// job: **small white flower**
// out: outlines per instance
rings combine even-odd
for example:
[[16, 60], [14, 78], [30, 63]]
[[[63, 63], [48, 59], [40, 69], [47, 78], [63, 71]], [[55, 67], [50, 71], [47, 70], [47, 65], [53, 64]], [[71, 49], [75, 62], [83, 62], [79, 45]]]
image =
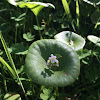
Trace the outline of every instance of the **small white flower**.
[[74, 41], [70, 40], [70, 45], [74, 45]]

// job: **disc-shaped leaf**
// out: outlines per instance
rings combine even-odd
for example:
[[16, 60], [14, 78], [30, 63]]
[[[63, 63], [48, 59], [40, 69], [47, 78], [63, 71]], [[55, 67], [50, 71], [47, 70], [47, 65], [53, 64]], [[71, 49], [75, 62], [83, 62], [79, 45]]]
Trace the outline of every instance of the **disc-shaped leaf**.
[[35, 15], [36, 17], [40, 11], [45, 7], [50, 7], [55, 8], [54, 5], [53, 5], [49, 3], [35, 2], [25, 2], [27, 3], [23, 3], [19, 4], [20, 9], [21, 8], [28, 7], [30, 10], [31, 8], [31, 10]]
[[92, 35], [88, 35], [88, 37], [87, 38], [92, 42], [98, 46], [100, 47], [100, 38], [96, 36]]
[[73, 32], [69, 31], [64, 31], [62, 32], [61, 32], [54, 36], [55, 39], [64, 43], [68, 45], [74, 49], [76, 51], [77, 51], [83, 48], [85, 44], [85, 42], [84, 38], [83, 38], [77, 34]]
[[[78, 56], [75, 51], [65, 44], [56, 40], [52, 39], [42, 39], [44, 40], [40, 40], [33, 43], [29, 48], [28, 53], [25, 60], [25, 68], [24, 66], [25, 71], [34, 82], [42, 85], [49, 86], [60, 86], [60, 87], [69, 85], [74, 82], [77, 78], [80, 72], [80, 62]], [[59, 63], [59, 67], [55, 66], [52, 66], [56, 68], [56, 70], [50, 69], [47, 65], [48, 57], [49, 59], [51, 54], [58, 55], [62, 56], [59, 58], [58, 59]]]
[[100, 0], [82, 0], [85, 2], [92, 5], [99, 5], [100, 4]]

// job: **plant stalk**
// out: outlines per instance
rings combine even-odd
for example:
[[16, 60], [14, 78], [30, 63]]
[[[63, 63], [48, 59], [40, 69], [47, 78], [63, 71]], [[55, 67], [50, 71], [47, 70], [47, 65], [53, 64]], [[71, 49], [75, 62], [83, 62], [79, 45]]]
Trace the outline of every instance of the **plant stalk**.
[[43, 39], [42, 36], [40, 29], [39, 22], [38, 21], [38, 17], [36, 15], [36, 20], [37, 24], [40, 37], [40, 39]]
[[76, 16], [77, 24], [76, 24], [78, 31], [79, 29], [79, 5], [78, 0], [76, 0]]
[[[6, 79], [3, 77], [4, 88], [6, 93], [7, 93], [8, 89], [7, 91]], [[2, 66], [2, 72], [4, 76], [4, 70]]]
[[17, 24], [16, 22], [16, 26], [15, 29], [16, 27], [15, 36], [15, 44], [17, 40]]

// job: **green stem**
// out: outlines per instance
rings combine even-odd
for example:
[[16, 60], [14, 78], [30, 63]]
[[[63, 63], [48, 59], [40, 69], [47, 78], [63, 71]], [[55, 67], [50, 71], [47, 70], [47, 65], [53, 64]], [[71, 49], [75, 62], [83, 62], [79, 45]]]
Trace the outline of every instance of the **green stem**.
[[[28, 8], [26, 8], [25, 12], [26, 14], [24, 18], [23, 25], [23, 31], [25, 34], [25, 28], [26, 26], [25, 25], [27, 12], [28, 10]], [[27, 1], [30, 2], [30, 0]]]
[[17, 24], [16, 22], [16, 26], [15, 37], [15, 44], [17, 40]]
[[9, 52], [5, 41], [3, 37], [1, 31], [0, 33], [0, 38], [2, 43], [7, 56], [9, 61], [10, 61], [11, 65], [15, 72], [17, 77], [18, 82], [19, 82], [25, 96], [26, 100], [28, 100], [27, 96], [24, 89], [22, 82], [21, 82], [17, 72], [17, 70], [14, 63], [12, 58]]
[[42, 36], [40, 29], [39, 22], [38, 21], [38, 17], [36, 15], [36, 20], [37, 24], [40, 37], [40, 39], [43, 39]]
[[100, 100], [100, 93], [98, 88], [98, 100]]
[[[94, 27], [94, 29], [96, 29], [99, 23], [99, 21], [97, 21]], [[96, 8], [96, 11], [99, 12], [99, 8]]]
[[98, 22], [97, 22], [94, 28], [95, 30], [97, 28], [98, 24]]
[[83, 47], [81, 50], [81, 56], [83, 53]]
[[8, 89], [7, 91], [7, 86], [5, 78], [4, 80], [4, 87], [7, 94]]
[[76, 16], [77, 24], [76, 25], [79, 31], [79, 7], [78, 0], [76, 0]]
[[92, 62], [93, 54], [94, 50], [95, 50], [96, 45], [94, 45], [94, 47], [91, 53], [91, 60]]
[[38, 100], [38, 99], [40, 95], [40, 94], [45, 87], [45, 86], [42, 85], [40, 90], [38, 94], [37, 93], [37, 98], [34, 100]]
[[55, 91], [54, 92], [56, 97], [59, 96], [58, 87], [55, 87]]
[[95, 55], [99, 63], [100, 63], [100, 60], [99, 60], [98, 56]]
[[[6, 79], [3, 77], [4, 88], [6, 93], [7, 93], [7, 90]], [[2, 66], [2, 72], [4, 76], [4, 70]]]

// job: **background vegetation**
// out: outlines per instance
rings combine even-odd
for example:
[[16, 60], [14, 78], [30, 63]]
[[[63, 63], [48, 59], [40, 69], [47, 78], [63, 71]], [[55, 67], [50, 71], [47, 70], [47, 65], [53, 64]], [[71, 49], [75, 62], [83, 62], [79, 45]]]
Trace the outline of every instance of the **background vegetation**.
[[[100, 35], [100, 22], [99, 24], [100, 18], [100, 7], [98, 3], [98, 5], [94, 4], [93, 5], [83, 1], [84, 0], [67, 0], [68, 4], [67, 9], [65, 8], [64, 10], [64, 5], [61, 0], [28, 0], [34, 2], [35, 1], [39, 2], [50, 3], [54, 5], [56, 9], [50, 8], [45, 8], [38, 14], [39, 28], [38, 28], [35, 16], [30, 9], [26, 8], [24, 8], [16, 7], [12, 5], [6, 0], [1, 0], [0, 3], [0, 29], [2, 33], [3, 34], [0, 33], [1, 42], [0, 43], [0, 99], [3, 100], [5, 96], [9, 93], [14, 94], [12, 93], [19, 94], [18, 97], [24, 100], [28, 98], [30, 100], [67, 100], [100, 100], [100, 48], [88, 40], [87, 37], [89, 35], [94, 35], [99, 37]], [[81, 70], [79, 78], [72, 84], [70, 86], [62, 87], [64, 88], [58, 87], [47, 87], [36, 84], [32, 81], [24, 71], [23, 68], [25, 63], [25, 59], [29, 46], [35, 41], [40, 39], [39, 33], [38, 31], [40, 27], [43, 39], [53, 39], [56, 34], [63, 31], [71, 31], [76, 33], [82, 36], [86, 41], [86, 42], [85, 46], [81, 52], [81, 55], [79, 51], [80, 58]], [[50, 99], [45, 99], [48, 98]], [[14, 100], [16, 99], [11, 99]]]

